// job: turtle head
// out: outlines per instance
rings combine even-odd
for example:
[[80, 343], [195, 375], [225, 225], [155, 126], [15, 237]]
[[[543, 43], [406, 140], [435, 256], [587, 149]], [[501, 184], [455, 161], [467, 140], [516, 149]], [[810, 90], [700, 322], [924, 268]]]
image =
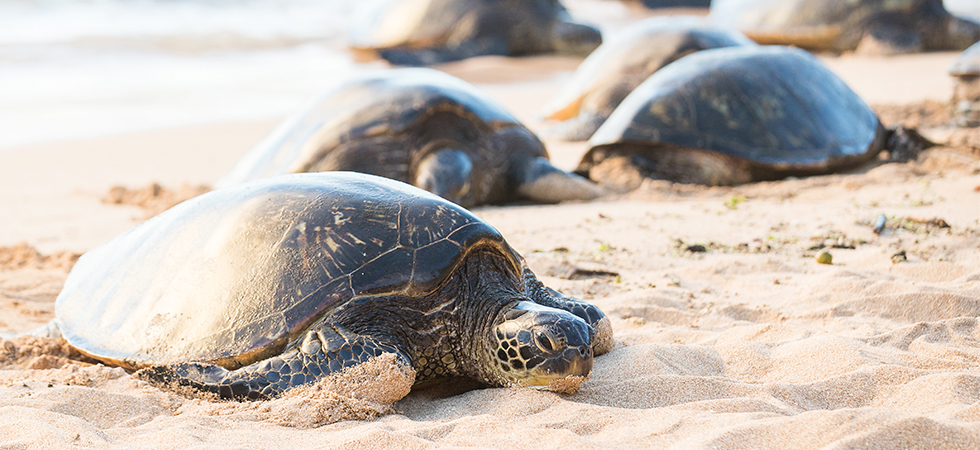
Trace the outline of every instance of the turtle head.
[[552, 45], [557, 53], [579, 56], [586, 56], [594, 50], [602, 43], [602, 39], [600, 31], [594, 27], [585, 24], [579, 23], [572, 19], [567, 13], [563, 12], [555, 22], [551, 34]]
[[464, 151], [453, 148], [444, 148], [430, 153], [421, 159], [416, 169], [414, 184], [419, 187], [465, 207], [472, 206], [471, 179], [471, 174], [473, 170], [473, 165], [471, 159]]
[[505, 385], [538, 386], [548, 386], [552, 381], [572, 376], [587, 377], [592, 369], [593, 351], [591, 346], [594, 330], [584, 320], [566, 311], [547, 307], [528, 301], [519, 301], [511, 308], [501, 311], [495, 324], [489, 344], [490, 357], [487, 369]]

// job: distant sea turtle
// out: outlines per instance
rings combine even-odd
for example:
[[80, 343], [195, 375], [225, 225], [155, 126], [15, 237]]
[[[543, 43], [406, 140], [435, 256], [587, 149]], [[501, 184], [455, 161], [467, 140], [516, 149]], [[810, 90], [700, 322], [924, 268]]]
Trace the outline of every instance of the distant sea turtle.
[[568, 140], [587, 140], [630, 92], [663, 66], [688, 54], [707, 49], [743, 45], [755, 45], [752, 41], [737, 32], [712, 27], [699, 18], [687, 16], [673, 17], [655, 17], [637, 22], [624, 29], [617, 37], [606, 42], [584, 60], [570, 80], [545, 108], [545, 119], [566, 121], [554, 128], [557, 135]]
[[558, 0], [385, 0], [364, 11], [350, 28], [348, 45], [356, 51], [375, 52], [381, 57], [393, 63], [403, 65], [428, 65], [458, 60], [481, 55], [520, 55], [553, 52], [585, 56], [601, 43], [601, 33], [593, 27], [575, 22]]
[[936, 50], [963, 50], [980, 39], [980, 25], [972, 21], [955, 17], [948, 13], [939, 0], [713, 0], [710, 16], [716, 23], [740, 30], [750, 38], [762, 44], [791, 45], [813, 50], [841, 52], [857, 50], [862, 53], [891, 54]]
[[150, 381], [175, 382], [229, 397], [251, 399], [272, 396], [387, 352], [416, 370], [416, 383], [452, 376], [470, 377], [492, 385], [546, 386], [554, 380], [590, 374], [593, 356], [609, 350], [613, 339], [609, 321], [598, 308], [545, 287], [495, 229], [461, 207], [406, 184], [374, 176], [347, 172], [284, 175], [209, 192], [180, 204], [82, 256], [72, 270], [56, 303], [56, 317], [46, 329], [51, 336], [59, 332], [70, 345], [98, 360], [128, 368], [147, 368], [137, 375]]
[[975, 127], [980, 125], [980, 41], [966, 50], [954, 60], [949, 69], [950, 75], [956, 78], [957, 82], [955, 87], [952, 101], [957, 113], [957, 125]]
[[495, 101], [468, 83], [436, 70], [414, 68], [388, 70], [360, 77], [342, 84], [321, 97], [303, 113], [286, 122], [246, 154], [216, 186], [220, 187], [273, 175], [300, 172], [347, 170], [373, 174], [411, 183], [467, 207], [522, 198], [543, 202], [594, 198], [601, 192], [589, 181], [550, 165], [546, 150], [538, 138]]
[[705, 50], [675, 61], [654, 74], [630, 94], [589, 141], [590, 149], [581, 161], [578, 171], [607, 184], [633, 189], [645, 177], [711, 185], [729, 185], [788, 176], [825, 173], [854, 166], [870, 159], [883, 148], [889, 135], [873, 111], [837, 77], [806, 51], [778, 46], [751, 46]]
[[707, 8], [711, 5], [711, 0], [621, 0], [625, 3], [639, 3], [648, 8], [654, 9], [661, 8]]

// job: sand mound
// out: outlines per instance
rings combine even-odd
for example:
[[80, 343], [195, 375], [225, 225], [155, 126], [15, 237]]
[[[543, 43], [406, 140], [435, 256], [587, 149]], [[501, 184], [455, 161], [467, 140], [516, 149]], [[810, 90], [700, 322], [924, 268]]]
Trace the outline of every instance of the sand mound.
[[209, 416], [233, 416], [241, 420], [265, 421], [291, 427], [312, 428], [344, 420], [370, 420], [394, 412], [391, 405], [408, 394], [415, 379], [415, 373], [411, 368], [398, 364], [395, 355], [385, 354], [365, 363], [322, 379], [312, 385], [289, 390], [280, 397], [267, 401], [245, 402], [218, 402], [190, 400], [179, 409], [179, 413]]
[[81, 255], [78, 253], [67, 251], [62, 251], [47, 255], [43, 255], [35, 248], [26, 243], [20, 243], [13, 246], [0, 246], [0, 270], [35, 269], [59, 269], [68, 272]]
[[194, 186], [185, 184], [176, 189], [165, 188], [156, 182], [145, 187], [136, 189], [119, 186], [112, 187], [102, 198], [103, 203], [133, 205], [143, 208], [145, 218], [151, 217], [179, 203], [212, 190], [206, 186]]

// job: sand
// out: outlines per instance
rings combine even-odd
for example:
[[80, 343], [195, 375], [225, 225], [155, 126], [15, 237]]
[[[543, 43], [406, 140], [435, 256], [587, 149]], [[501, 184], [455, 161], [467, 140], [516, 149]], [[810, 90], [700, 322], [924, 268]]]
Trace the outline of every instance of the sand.
[[[980, 149], [972, 146], [980, 130], [951, 130], [933, 116], [952, 91], [945, 70], [953, 52], [885, 58], [821, 57], [892, 123], [910, 121], [938, 141], [966, 135], [954, 145], [939, 145], [907, 164], [876, 161], [849, 173], [723, 188], [707, 188], [649, 181], [633, 192], [586, 203], [481, 207], [474, 211], [500, 230], [547, 285], [595, 303], [610, 316], [616, 337], [612, 351], [596, 359], [592, 375], [570, 394], [520, 388], [476, 388], [464, 382], [406, 394], [413, 374], [384, 358], [354, 373], [267, 402], [231, 403], [153, 387], [120, 369], [95, 364], [57, 341], [27, 337], [0, 341], [0, 448], [456, 448], [557, 449], [580, 448], [810, 449], [895, 448], [980, 449]], [[251, 144], [277, 125], [271, 121], [211, 124], [31, 146], [0, 153], [0, 333], [21, 333], [42, 325], [53, 317], [53, 303], [75, 258], [142, 220], [148, 212], [138, 205], [154, 195], [154, 183], [174, 191], [214, 183]], [[478, 84], [536, 130], [543, 126], [535, 115], [579, 61], [555, 56], [514, 59], [486, 57], [449, 65], [442, 69]], [[582, 144], [547, 142], [557, 164], [570, 170], [586, 148]], [[115, 185], [135, 191], [136, 201], [117, 190], [120, 205], [103, 201]], [[817, 264], [819, 251], [832, 253], [833, 265]], [[886, 228], [878, 235], [872, 228], [880, 215], [886, 215]]]

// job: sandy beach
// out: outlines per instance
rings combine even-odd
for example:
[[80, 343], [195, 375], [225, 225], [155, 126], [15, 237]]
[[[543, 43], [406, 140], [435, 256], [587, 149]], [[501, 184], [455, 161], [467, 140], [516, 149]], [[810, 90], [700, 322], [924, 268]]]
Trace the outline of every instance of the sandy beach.
[[[188, 396], [154, 387], [117, 368], [95, 364], [56, 341], [26, 337], [0, 341], [0, 449], [67, 448], [446, 448], [545, 449], [600, 448], [767, 449], [980, 449], [980, 129], [952, 129], [940, 118], [954, 86], [945, 70], [957, 53], [943, 52], [882, 58], [822, 55], [820, 59], [881, 113], [886, 126], [905, 122], [939, 143], [909, 163], [873, 162], [847, 173], [714, 189], [647, 180], [638, 190], [581, 204], [481, 206], [473, 211], [499, 230], [545, 284], [598, 305], [611, 318], [616, 340], [612, 351], [596, 359], [590, 379], [574, 395], [518, 388], [476, 388], [461, 382], [406, 394], [406, 377], [383, 360], [331, 385], [291, 393], [275, 400], [240, 403]], [[0, 150], [0, 333], [24, 333], [44, 324], [54, 315], [54, 302], [75, 258], [142, 221], [147, 213], [140, 206], [104, 203], [103, 199], [114, 185], [138, 189], [157, 183], [168, 190], [213, 184], [244, 152], [278, 124], [280, 116], [266, 119], [201, 124], [29, 145]], [[483, 88], [535, 131], [544, 127], [537, 114], [581, 60], [574, 57], [537, 56], [524, 58], [482, 57], [438, 67]], [[545, 141], [557, 166], [574, 169], [586, 144]], [[833, 255], [833, 264], [818, 264], [814, 257], [824, 249]], [[368, 387], [351, 393], [342, 387], [355, 378]], [[887, 217], [885, 230], [876, 235], [872, 226], [881, 214]]]

